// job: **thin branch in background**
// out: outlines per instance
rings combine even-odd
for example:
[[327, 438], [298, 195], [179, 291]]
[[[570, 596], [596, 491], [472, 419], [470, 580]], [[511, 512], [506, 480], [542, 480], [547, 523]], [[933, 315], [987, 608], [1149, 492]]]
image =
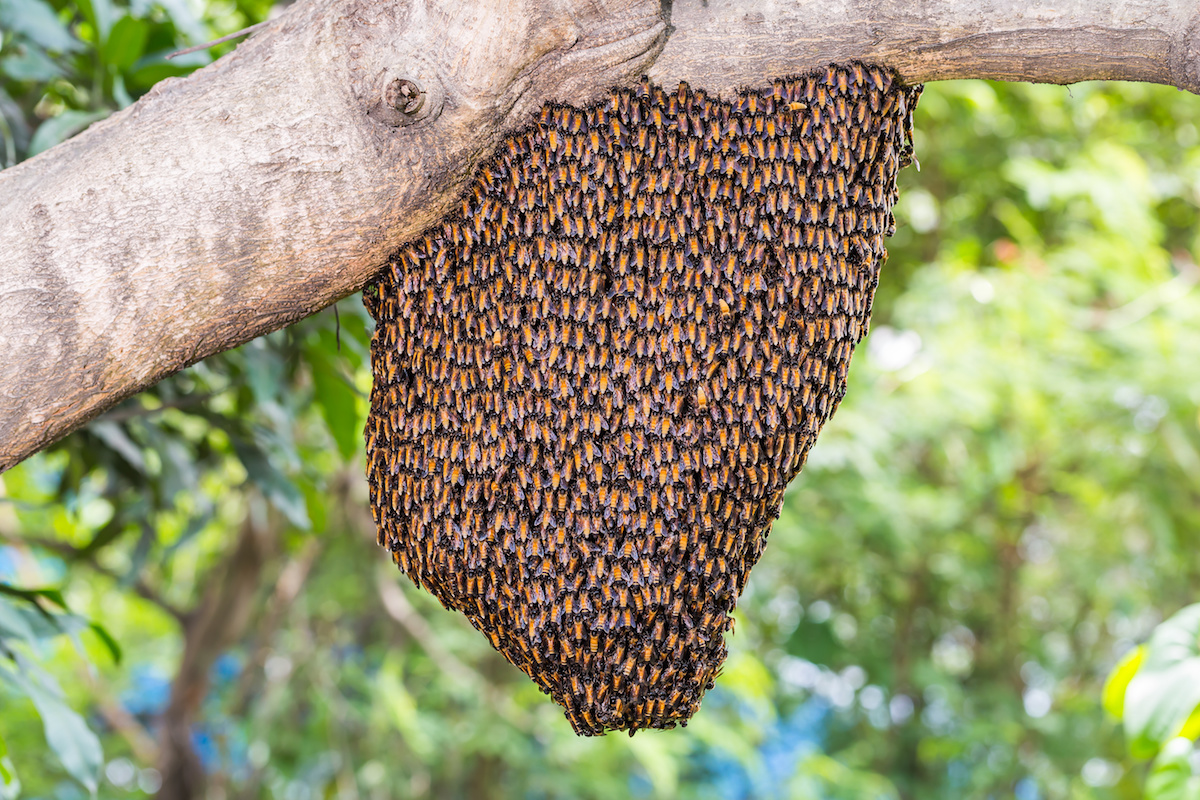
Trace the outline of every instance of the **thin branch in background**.
[[256, 634], [249, 661], [242, 670], [233, 705], [235, 716], [241, 717], [246, 714], [251, 701], [259, 692], [257, 691], [268, 655], [271, 649], [271, 640], [278, 629], [285, 614], [299, 594], [321, 549], [321, 543], [317, 538], [307, 540], [299, 554], [290, 559], [280, 572], [266, 611], [256, 625]]
[[159, 748], [151, 733], [142, 725], [140, 721], [118, 702], [112, 699], [113, 693], [109, 688], [100, 686], [97, 678], [93, 675], [89, 677], [91, 684], [91, 694], [94, 698], [97, 709], [108, 725], [125, 739], [134, 755], [141, 764], [154, 765], [159, 758]]
[[203, 404], [221, 392], [212, 392], [201, 395], [185, 396], [169, 401], [162, 402], [159, 406], [151, 408], [142, 406], [126, 406], [117, 408], [102, 415], [99, 419], [103, 421], [118, 422], [155, 415], [169, 409], [182, 409]]
[[[126, 581], [127, 577], [100, 563], [94, 555], [87, 555], [78, 548], [57, 540], [45, 537], [26, 537], [0, 534], [0, 540], [15, 546], [36, 547], [55, 553], [71, 563], [80, 563], [100, 574], [122, 583]], [[136, 578], [133, 582], [128, 584], [139, 597], [152, 603], [174, 618], [182, 626], [186, 625], [190, 617], [189, 613], [174, 605], [141, 578]]]
[[487, 684], [486, 680], [474, 670], [467, 666], [453, 654], [443, 647], [426, 620], [412, 607], [395, 579], [380, 571], [377, 575], [377, 589], [384, 609], [389, 616], [403, 627], [440, 668], [441, 672], [464, 684]]
[[1185, 254], [1181, 254], [1172, 259], [1178, 274], [1129, 302], [1110, 311], [1099, 314], [1099, 319], [1092, 325], [1094, 329], [1114, 330], [1126, 327], [1141, 320], [1157, 310], [1185, 297], [1200, 281], [1200, 267]]
[[377, 574], [377, 588], [385, 612], [410, 635], [440, 669], [441, 673], [451, 678], [458, 685], [476, 688], [485, 704], [510, 724], [521, 729], [529, 724], [527, 716], [514, 702], [511, 693], [490, 681], [487, 677], [463, 662], [443, 646], [425, 618], [411, 605], [390, 569], [383, 565]]
[[2, 135], [4, 143], [4, 160], [0, 164], [0, 169], [4, 169], [15, 164], [17, 160], [16, 157], [15, 138], [4, 114], [0, 111], [0, 135]]
[[260, 22], [224, 36], [208, 42], [177, 51], [166, 56], [166, 59], [172, 59], [180, 56], [207, 49], [234, 39], [250, 34], [266, 25], [269, 20]]

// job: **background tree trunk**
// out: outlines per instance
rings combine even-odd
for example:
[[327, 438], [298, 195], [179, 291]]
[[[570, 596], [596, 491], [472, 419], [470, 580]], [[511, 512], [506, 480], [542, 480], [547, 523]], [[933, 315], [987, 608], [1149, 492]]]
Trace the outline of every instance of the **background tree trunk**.
[[[1096, 78], [1151, 81], [1200, 92], [1200, 9], [1184, 0], [1070, 0], [1047, 8], [1020, 0], [950, 0], [936, 4], [848, 0], [841, 2], [574, 0], [311, 0], [297, 3], [231, 54], [188, 78], [164, 81], [137, 103], [48, 152], [0, 173], [0, 465], [4, 470], [125, 398], [184, 366], [295, 321], [362, 287], [398, 245], [415, 236], [453, 207], [479, 162], [547, 100], [586, 104], [646, 73], [665, 86], [684, 79], [713, 93], [758, 84], [823, 63], [857, 58], [890, 65], [907, 81], [978, 77], [1063, 83]], [[424, 92], [421, 108], [407, 115], [396, 89], [405, 78]]]
[[255, 608], [255, 597], [259, 590], [263, 570], [277, 546], [278, 532], [269, 520], [265, 504], [258, 502], [246, 516], [236, 544], [227, 560], [208, 581], [208, 591], [184, 624], [184, 650], [177, 673], [172, 684], [169, 702], [159, 721], [159, 750], [158, 767], [163, 782], [157, 796], [161, 800], [186, 800], [204, 796], [206, 770], [193, 746], [193, 726], [208, 692], [210, 672], [220, 654], [240, 638]]

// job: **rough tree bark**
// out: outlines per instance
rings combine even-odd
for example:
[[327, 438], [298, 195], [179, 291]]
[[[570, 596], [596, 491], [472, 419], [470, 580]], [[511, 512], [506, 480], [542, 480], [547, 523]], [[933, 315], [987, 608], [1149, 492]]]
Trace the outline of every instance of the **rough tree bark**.
[[[1063, 83], [1098, 78], [1158, 82], [1200, 93], [1200, 11], [1191, 0], [1064, 0], [1053, 5], [1023, 0], [947, 0], [938, 4], [880, 0], [592, 0], [306, 0], [296, 4], [226, 57], [188, 78], [163, 82], [136, 104], [36, 158], [0, 173], [0, 472], [79, 426], [110, 406], [186, 365], [293, 322], [362, 287], [396, 246], [416, 235], [453, 206], [476, 165], [548, 99], [583, 104], [646, 73], [665, 86], [684, 79], [713, 93], [757, 84], [827, 62], [856, 58], [892, 65], [907, 82], [976, 77]], [[419, 111], [406, 115], [398, 81], [406, 78], [425, 92]]]

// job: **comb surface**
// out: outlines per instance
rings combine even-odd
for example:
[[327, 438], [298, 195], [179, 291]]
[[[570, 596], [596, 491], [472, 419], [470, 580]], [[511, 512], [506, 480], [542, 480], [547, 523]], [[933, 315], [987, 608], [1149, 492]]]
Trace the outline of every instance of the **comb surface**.
[[907, 159], [916, 89], [901, 86], [883, 69], [854, 64], [825, 68], [723, 101], [682, 85], [670, 92], [645, 82], [589, 108], [546, 106], [534, 126], [508, 139], [481, 170], [459, 213], [397, 253], [363, 298], [378, 323], [372, 346], [374, 381], [366, 436], [369, 485], [379, 537], [403, 572], [469, 621], [560, 704], [577, 733], [672, 727], [693, 715], [724, 661], [731, 611], [779, 513], [784, 491], [843, 395], [852, 350], [865, 334], [896, 198], [895, 174]]

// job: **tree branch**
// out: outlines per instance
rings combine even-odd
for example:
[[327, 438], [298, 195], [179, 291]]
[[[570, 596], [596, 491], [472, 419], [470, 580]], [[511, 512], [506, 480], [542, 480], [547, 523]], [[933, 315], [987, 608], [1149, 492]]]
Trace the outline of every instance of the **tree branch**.
[[1165, 84], [1200, 93], [1200, 9], [1194, 3], [1171, 0], [1065, 0], [1051, 5], [1012, 0], [982, 4], [972, 0], [946, 0], [936, 3], [910, 3], [879, 0], [850, 0], [844, 3], [812, 2], [773, 3], [714, 0], [707, 2], [675, 2], [672, 14], [673, 33], [649, 75], [663, 85], [684, 77], [693, 85], [724, 92], [795, 73], [799, 67], [855, 59], [887, 64], [910, 84], [967, 77], [1066, 84], [1086, 80], [1127, 80]]
[[[2, 471], [123, 399], [191, 363], [293, 322], [363, 287], [398, 245], [416, 236], [454, 207], [478, 163], [547, 100], [586, 104], [646, 73], [667, 86], [682, 78], [711, 92], [752, 84], [835, 60], [867, 59], [890, 64], [908, 81], [977, 77], [1063, 82], [1100, 78], [1141, 79], [1200, 91], [1200, 10], [1181, 0], [1067, 0], [1052, 7], [1015, 0], [904, 3], [893, 0], [708, 0], [505, 0], [301, 0], [229, 55], [187, 78], [163, 81], [137, 103], [51, 150], [0, 174], [0, 463]], [[425, 93], [420, 109], [407, 115], [395, 88], [403, 78]]]

